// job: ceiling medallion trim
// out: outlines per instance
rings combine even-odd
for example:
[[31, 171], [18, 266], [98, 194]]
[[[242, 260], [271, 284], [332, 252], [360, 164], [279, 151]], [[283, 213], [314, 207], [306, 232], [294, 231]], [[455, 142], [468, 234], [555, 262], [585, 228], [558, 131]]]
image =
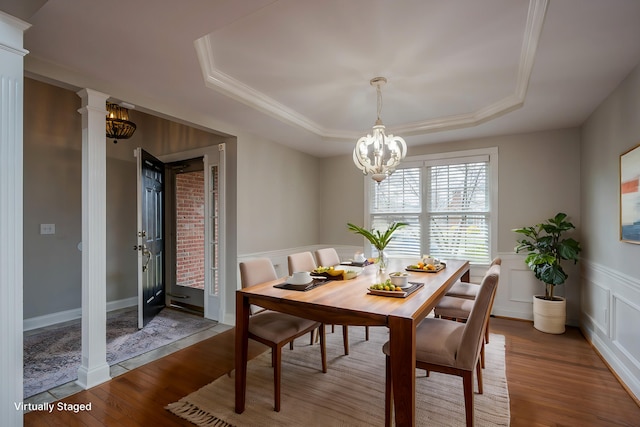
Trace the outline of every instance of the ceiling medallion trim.
[[[516, 85], [512, 94], [498, 101], [483, 107], [474, 112], [397, 125], [389, 128], [391, 132], [411, 135], [476, 126], [522, 107], [526, 96], [549, 0], [530, 0], [519, 63]], [[352, 140], [358, 137], [359, 133], [326, 128], [262, 93], [222, 72], [215, 67], [209, 36], [203, 36], [194, 43], [206, 86], [286, 123], [299, 127], [324, 138]]]

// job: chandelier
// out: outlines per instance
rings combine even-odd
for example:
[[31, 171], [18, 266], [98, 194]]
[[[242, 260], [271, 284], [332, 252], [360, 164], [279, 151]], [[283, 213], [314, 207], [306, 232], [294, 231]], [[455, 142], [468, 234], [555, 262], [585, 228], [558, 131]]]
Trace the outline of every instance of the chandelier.
[[136, 130], [136, 126], [133, 122], [129, 121], [128, 109], [119, 105], [107, 102], [106, 105], [107, 110], [106, 123], [106, 137], [114, 139], [114, 145], [120, 139], [127, 139], [131, 137]]
[[401, 137], [390, 134], [385, 136], [385, 127], [382, 122], [380, 117], [382, 106], [381, 86], [387, 83], [387, 79], [383, 77], [375, 77], [369, 83], [377, 88], [377, 119], [372, 130], [372, 134], [368, 134], [360, 138], [357, 142], [353, 152], [353, 159], [356, 166], [363, 171], [364, 175], [371, 174], [372, 179], [379, 183], [394, 172], [400, 162], [406, 155], [406, 143]]

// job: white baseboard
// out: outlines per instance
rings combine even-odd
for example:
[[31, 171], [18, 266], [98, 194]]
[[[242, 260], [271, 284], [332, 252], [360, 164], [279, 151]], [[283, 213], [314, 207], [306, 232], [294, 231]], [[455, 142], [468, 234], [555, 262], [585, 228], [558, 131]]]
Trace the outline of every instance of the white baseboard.
[[[80, 307], [75, 309], [67, 310], [40, 316], [24, 319], [23, 324], [23, 330], [28, 331], [78, 319], [82, 317], [82, 311]], [[131, 297], [125, 299], [107, 302], [107, 312], [138, 305], [138, 297]]]

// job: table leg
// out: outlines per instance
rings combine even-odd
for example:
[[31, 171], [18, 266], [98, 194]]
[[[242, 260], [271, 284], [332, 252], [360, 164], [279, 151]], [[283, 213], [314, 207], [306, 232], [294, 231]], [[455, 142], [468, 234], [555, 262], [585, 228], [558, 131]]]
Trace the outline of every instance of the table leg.
[[460, 279], [463, 282], [470, 282], [470, 271], [468, 268], [463, 274]]
[[248, 326], [250, 309], [250, 305], [241, 292], [236, 292], [236, 308], [235, 353], [235, 413], [241, 413], [245, 410], [246, 392], [247, 361], [248, 355]]
[[415, 323], [413, 319], [409, 318], [401, 318], [392, 316], [389, 318], [390, 340], [390, 358], [394, 405], [395, 411], [396, 426], [415, 426], [415, 371], [416, 361], [415, 352], [416, 348], [415, 333]]

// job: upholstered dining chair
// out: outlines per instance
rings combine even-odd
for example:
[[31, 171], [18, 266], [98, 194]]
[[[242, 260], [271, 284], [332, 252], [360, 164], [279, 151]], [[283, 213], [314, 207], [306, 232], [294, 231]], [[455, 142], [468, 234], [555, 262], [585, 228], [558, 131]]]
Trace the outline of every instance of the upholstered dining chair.
[[[499, 278], [499, 265], [490, 268], [480, 284], [480, 288], [467, 322], [463, 323], [434, 318], [425, 318], [416, 328], [416, 367], [420, 369], [454, 375], [462, 377], [464, 394], [466, 422], [466, 426], [474, 426], [474, 373], [477, 378], [478, 394], [483, 394], [482, 373], [480, 366], [480, 353], [483, 342], [483, 335], [492, 301], [495, 295]], [[390, 343], [386, 342], [383, 347], [386, 359], [385, 412], [385, 425], [390, 427], [392, 416], [392, 392], [390, 354]]]
[[295, 272], [300, 272], [304, 271], [309, 272], [313, 270], [317, 267], [312, 253], [307, 251], [308, 252], [303, 252], [292, 254], [287, 257], [289, 274], [291, 275]]
[[[312, 253], [307, 251], [308, 252], [303, 252], [291, 254], [287, 256], [289, 274], [291, 275], [295, 272], [315, 270], [317, 266]], [[343, 342], [345, 355], [349, 355], [348, 334], [348, 328], [345, 324], [343, 327]], [[314, 339], [312, 335], [312, 343]]]
[[[479, 284], [475, 283], [465, 282], [461, 281], [457, 281], [449, 290], [445, 295], [455, 297], [469, 299], [475, 299], [479, 289]], [[501, 265], [501, 257], [496, 257], [491, 261], [490, 267], [494, 265]]]
[[[263, 310], [249, 317], [248, 334], [249, 338], [269, 346], [272, 352], [272, 364], [274, 371], [274, 410], [280, 412], [281, 378], [281, 359], [282, 347], [297, 338], [318, 328], [320, 329], [320, 340], [322, 372], [326, 373], [327, 369], [326, 360], [326, 350], [324, 324], [283, 313], [267, 310]], [[264, 282], [274, 280], [278, 278], [272, 263], [268, 258], [259, 258], [239, 263], [242, 289]]]
[[330, 247], [316, 250], [315, 254], [318, 265], [325, 266], [334, 266], [340, 264], [340, 259], [338, 254], [335, 248]]
[[[453, 297], [474, 300], [479, 289], [478, 284], [467, 282], [457, 281], [444, 296]], [[490, 265], [490, 267], [494, 265], [501, 265], [501, 257], [495, 257]], [[449, 301], [445, 300], [440, 310], [445, 310], [446, 305], [458, 305], [453, 301]], [[489, 340], [488, 327], [485, 336], [485, 343], [489, 344]], [[461, 319], [466, 319], [466, 316]], [[468, 310], [468, 306], [465, 310]], [[448, 315], [443, 317], [449, 317]]]
[[[315, 254], [318, 264], [322, 266], [334, 266], [340, 264], [340, 258], [335, 248], [331, 247], [316, 250]], [[365, 325], [365, 340], [369, 341], [369, 327]], [[347, 330], [347, 327], [343, 325], [343, 330]]]
[[[444, 295], [438, 302], [434, 310], [434, 314], [436, 318], [448, 319], [460, 322], [466, 322], [475, 303], [475, 299], [462, 298]], [[485, 352], [484, 345], [489, 343], [489, 328], [490, 316], [494, 302], [492, 299], [487, 316], [487, 322], [484, 333], [484, 340], [481, 353], [481, 367], [485, 368], [485, 360], [484, 356]], [[500, 273], [501, 263], [499, 258], [497, 258], [498, 262], [494, 262], [487, 272], [497, 271], [498, 276]], [[474, 286], [480, 289], [480, 285], [469, 284], [470, 287]]]

